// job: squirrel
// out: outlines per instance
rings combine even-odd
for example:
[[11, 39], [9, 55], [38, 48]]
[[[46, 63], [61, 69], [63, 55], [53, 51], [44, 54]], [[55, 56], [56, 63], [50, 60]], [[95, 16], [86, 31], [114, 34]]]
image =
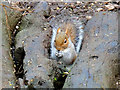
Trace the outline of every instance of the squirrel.
[[81, 46], [82, 41], [83, 37], [83, 35], [81, 34], [78, 36], [79, 38], [77, 45], [77, 47], [75, 47], [76, 42], [75, 38], [76, 40], [77, 29], [76, 31], [75, 25], [71, 22], [66, 22], [62, 24], [60, 25], [62, 26], [55, 28], [53, 28], [53, 31], [51, 43], [51, 55], [50, 55], [52, 59], [58, 60], [60, 61], [65, 65], [72, 65], [73, 63], [76, 59]]

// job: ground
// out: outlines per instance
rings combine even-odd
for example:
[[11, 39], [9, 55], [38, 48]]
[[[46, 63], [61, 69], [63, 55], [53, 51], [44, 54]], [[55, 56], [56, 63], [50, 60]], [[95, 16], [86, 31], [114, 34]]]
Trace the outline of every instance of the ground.
[[[11, 72], [15, 69], [15, 73], [5, 80], [3, 78], [3, 83], [6, 83], [6, 80], [10, 81], [10, 80], [18, 80], [17, 85], [14, 81], [13, 85], [16, 84], [16, 88], [18, 87], [27, 88], [50, 88], [54, 87], [57, 88], [56, 85], [65, 88], [119, 88], [119, 78], [118, 65], [119, 67], [118, 61], [119, 61], [117, 48], [119, 48], [118, 35], [118, 20], [119, 16], [117, 12], [119, 12], [120, 8], [120, 2], [115, 2], [111, 3], [107, 2], [80, 2], [72, 3], [74, 2], [69, 3], [63, 2], [49, 2], [43, 1], [45, 2], [34, 2], [30, 3], [30, 2], [25, 3], [25, 2], [16, 3], [10, 2], [12, 3], [3, 3], [3, 4], [13, 8], [5, 8], [8, 15], [6, 19], [6, 14], [2, 13], [4, 15], [3, 20], [4, 25], [8, 25], [4, 28], [2, 27], [3, 33], [5, 30], [7, 36], [8, 40], [6, 41], [5, 35], [4, 35], [2, 44], [7, 43], [8, 45], [5, 51], [2, 55], [8, 57], [6, 62], [8, 62], [7, 66], [10, 67], [10, 72], [6, 68], [2, 69], [8, 73]], [[84, 27], [84, 38], [81, 50], [75, 62], [72, 66], [73, 66], [68, 76], [60, 80], [56, 80], [61, 75], [57, 74], [62, 72], [57, 68], [59, 68], [56, 60], [51, 60], [49, 54], [50, 56], [50, 45], [52, 32], [52, 28], [61, 24], [66, 19], [74, 20], [76, 27], [80, 25], [79, 23], [81, 20]], [[11, 56], [5, 53], [11, 52]], [[16, 66], [11, 65], [13, 61]], [[6, 88], [12, 84], [7, 84]], [[2, 6], [3, 12], [5, 12], [4, 8]], [[2, 66], [6, 65], [4, 61]], [[4, 75], [8, 75], [4, 72], [3, 73]], [[2, 45], [3, 50], [5, 46]], [[13, 77], [17, 77], [15, 78], [13, 79]], [[56, 81], [56, 83], [52, 83]], [[5, 60], [4, 58], [1, 59]], [[8, 58], [11, 57], [11, 59]], [[11, 51], [10, 49], [11, 46]]]

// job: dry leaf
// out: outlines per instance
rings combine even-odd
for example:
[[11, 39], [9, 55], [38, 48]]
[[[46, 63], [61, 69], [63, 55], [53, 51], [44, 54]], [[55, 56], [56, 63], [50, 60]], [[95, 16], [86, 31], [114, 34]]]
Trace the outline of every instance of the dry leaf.
[[116, 7], [112, 4], [109, 4], [104, 6], [109, 10], [112, 10]]

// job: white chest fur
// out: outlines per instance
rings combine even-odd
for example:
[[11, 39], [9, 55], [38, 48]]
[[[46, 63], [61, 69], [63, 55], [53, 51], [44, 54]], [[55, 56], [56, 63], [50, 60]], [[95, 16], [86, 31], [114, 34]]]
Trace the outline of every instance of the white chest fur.
[[63, 56], [61, 59], [62, 62], [66, 65], [68, 65], [72, 63], [73, 59], [77, 56], [76, 53], [74, 45], [71, 41], [69, 37], [69, 43], [68, 48], [64, 49], [66, 50], [61, 51], [61, 52]]

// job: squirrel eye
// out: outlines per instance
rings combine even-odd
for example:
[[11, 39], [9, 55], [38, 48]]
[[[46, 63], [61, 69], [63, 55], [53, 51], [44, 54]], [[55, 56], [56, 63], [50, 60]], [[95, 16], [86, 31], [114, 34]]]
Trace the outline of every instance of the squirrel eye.
[[63, 31], [61, 30], [60, 28], [59, 32]]
[[65, 39], [64, 42], [65, 43], [68, 41]]

